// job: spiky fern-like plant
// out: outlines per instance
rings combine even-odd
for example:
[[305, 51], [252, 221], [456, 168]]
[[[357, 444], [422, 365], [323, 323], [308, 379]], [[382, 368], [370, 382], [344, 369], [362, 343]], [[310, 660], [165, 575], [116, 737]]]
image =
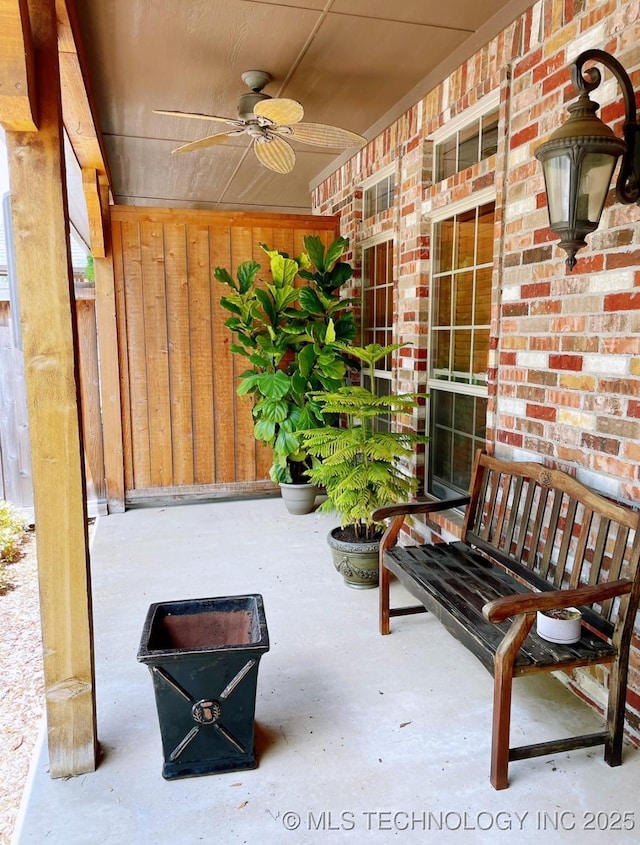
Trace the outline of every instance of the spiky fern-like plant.
[[[313, 394], [324, 413], [340, 415], [345, 426], [341, 428], [319, 428], [305, 432], [303, 438], [305, 449], [320, 461], [319, 465], [307, 472], [312, 481], [326, 489], [327, 499], [320, 508], [339, 512], [342, 527], [353, 526], [357, 536], [367, 540], [372, 538], [380, 527], [373, 522], [372, 513], [376, 508], [408, 499], [415, 494], [418, 482], [402, 465], [412, 456], [415, 445], [427, 443], [428, 437], [409, 431], [376, 431], [376, 417], [385, 414], [394, 416], [410, 414], [419, 404], [421, 394], [415, 393], [381, 396], [364, 386], [345, 386], [333, 391]], [[375, 364], [403, 345], [398, 344], [382, 347], [377, 343], [363, 347], [345, 346], [345, 351], [359, 359], [368, 375], [371, 387], [375, 386]]]

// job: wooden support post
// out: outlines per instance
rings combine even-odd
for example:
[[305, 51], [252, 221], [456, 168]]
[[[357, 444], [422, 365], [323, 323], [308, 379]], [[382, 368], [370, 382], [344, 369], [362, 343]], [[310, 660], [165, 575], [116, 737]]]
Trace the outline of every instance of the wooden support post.
[[2, 48], [0, 52], [0, 121], [5, 129], [19, 131], [37, 129], [36, 86], [34, 76], [34, 60], [30, 21], [27, 8], [27, 0], [0, 0], [0, 31], [2, 35]]
[[108, 509], [111, 514], [125, 511], [123, 435], [122, 428], [119, 357], [117, 332], [115, 292], [108, 189], [107, 181], [100, 181], [99, 192], [102, 222], [104, 257], [94, 257], [96, 296], [96, 313], [100, 370], [100, 380], [104, 449], [104, 459]]
[[73, 279], [69, 251], [56, 22], [54, 0], [29, 0], [28, 9], [33, 40], [39, 128], [37, 132], [7, 132], [17, 275], [19, 285], [28, 410], [32, 450], [34, 496], [40, 592], [50, 772], [54, 778], [94, 771], [97, 758], [92, 617], [82, 440], [78, 386], [77, 333], [73, 303]]

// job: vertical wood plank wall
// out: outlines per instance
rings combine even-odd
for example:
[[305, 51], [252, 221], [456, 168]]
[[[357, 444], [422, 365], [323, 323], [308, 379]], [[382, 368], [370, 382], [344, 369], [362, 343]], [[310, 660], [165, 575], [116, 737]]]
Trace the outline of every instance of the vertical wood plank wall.
[[[23, 356], [22, 350], [15, 344], [11, 324], [11, 307], [8, 300], [0, 300], [0, 497], [9, 501], [28, 515], [33, 517], [33, 492]], [[106, 494], [100, 402], [94, 290], [77, 288], [75, 305], [77, 315], [84, 452], [88, 511], [90, 517], [106, 513]]]
[[212, 277], [217, 265], [229, 269], [234, 276], [239, 264], [248, 259], [257, 260], [264, 268], [263, 277], [268, 278], [268, 260], [258, 244], [262, 243], [295, 256], [302, 253], [304, 236], [318, 234], [326, 245], [338, 235], [338, 218], [303, 216], [113, 207], [111, 213], [122, 401], [126, 500], [130, 503], [157, 498], [212, 496], [233, 492], [253, 493], [272, 488], [268, 473], [271, 461], [269, 451], [254, 440], [250, 399], [236, 396], [237, 376], [248, 366], [230, 352], [232, 337], [224, 323], [229, 314], [218, 303], [226, 288]]

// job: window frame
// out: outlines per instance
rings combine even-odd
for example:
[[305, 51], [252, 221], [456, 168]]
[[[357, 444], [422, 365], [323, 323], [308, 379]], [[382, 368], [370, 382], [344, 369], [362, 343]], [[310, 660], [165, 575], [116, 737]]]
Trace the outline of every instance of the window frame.
[[[498, 109], [500, 104], [500, 89], [498, 88], [481, 99], [473, 106], [465, 110], [436, 130], [428, 137], [432, 144], [432, 180], [434, 185], [446, 180], [467, 168], [457, 170], [451, 175], [438, 179], [438, 147], [442, 146], [445, 142], [455, 140], [457, 150], [459, 146], [459, 135], [465, 130], [481, 124], [482, 119]], [[499, 130], [499, 114], [498, 116], [498, 132]], [[479, 161], [486, 161], [482, 157]]]
[[[493, 202], [495, 215], [496, 191], [495, 186], [490, 186], [467, 197], [436, 210], [428, 216], [431, 234], [432, 254], [431, 263], [432, 271], [430, 285], [435, 285], [433, 270], [436, 260], [435, 230], [438, 223], [457, 217], [465, 212], [478, 209]], [[432, 348], [434, 321], [434, 313], [436, 301], [434, 296], [430, 296], [429, 319], [428, 327], [429, 333], [429, 360], [427, 374], [427, 389], [430, 394], [434, 391], [457, 394], [476, 398], [489, 399], [489, 383], [482, 385], [432, 378], [433, 362]], [[452, 486], [448, 486], [439, 480], [434, 486], [433, 477], [433, 469], [432, 439], [428, 446], [427, 470], [425, 480], [425, 491], [429, 496], [443, 497], [460, 494], [460, 490]], [[431, 438], [435, 422], [432, 418], [432, 398], [427, 405], [425, 431]], [[495, 245], [492, 258], [495, 262]], [[492, 282], [490, 291], [494, 291]]]
[[[396, 174], [398, 163], [394, 162], [377, 170], [375, 174], [362, 181], [361, 185], [362, 193], [362, 214], [363, 222], [379, 216], [381, 214], [394, 208], [395, 204]], [[367, 193], [375, 189], [384, 181], [388, 181], [390, 177], [393, 177], [393, 190], [385, 193], [392, 198], [388, 206], [382, 209], [377, 209], [377, 202], [375, 211], [371, 214], [367, 214]]]

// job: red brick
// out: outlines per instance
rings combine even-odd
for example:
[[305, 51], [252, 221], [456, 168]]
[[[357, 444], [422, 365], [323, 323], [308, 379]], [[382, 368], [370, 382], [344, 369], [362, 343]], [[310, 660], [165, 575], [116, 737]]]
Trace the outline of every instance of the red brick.
[[582, 371], [583, 361], [582, 356], [576, 355], [549, 355], [549, 365], [550, 369], [555, 369], [577, 371]]
[[528, 404], [526, 408], [526, 413], [527, 417], [544, 420], [552, 422], [555, 422], [557, 417], [557, 411], [555, 408], [546, 406], [538, 405]]
[[535, 83], [545, 80], [550, 74], [562, 69], [566, 66], [566, 56], [562, 50], [543, 62], [533, 69], [532, 80]]
[[502, 307], [502, 314], [506, 317], [515, 317], [528, 315], [528, 307], [527, 303], [521, 302], [516, 303], [505, 303]]
[[539, 129], [537, 124], [531, 124], [518, 132], [514, 133], [510, 142], [510, 148], [514, 149], [539, 137]]
[[569, 89], [571, 89], [569, 99], [575, 99], [575, 92], [572, 85], [567, 85], [570, 81], [570, 73], [569, 69], [566, 65], [543, 80], [542, 90], [545, 95], [553, 92], [565, 86]]
[[636, 418], [640, 418], [640, 401], [632, 399], [630, 399], [628, 403], [627, 410], [627, 415]]
[[[640, 307], [640, 292], [628, 292], [611, 294], [604, 297], [604, 311], [638, 310]], [[640, 263], [640, 252], [638, 252], [638, 260], [634, 263]]]
[[520, 61], [515, 64], [514, 69], [514, 78], [517, 78], [533, 68], [539, 63], [542, 57], [542, 48], [540, 47], [526, 56]]
[[533, 239], [535, 244], [546, 243], [557, 239], [558, 237], [549, 227], [544, 229], [539, 229], [534, 232], [534, 237]]
[[523, 443], [523, 436], [514, 432], [499, 430], [496, 439], [500, 442], [516, 447], [521, 448]]
[[594, 435], [587, 433], [582, 433], [582, 447], [595, 451], [614, 455], [618, 455], [620, 450], [620, 441]]
[[521, 295], [523, 299], [530, 298], [548, 297], [550, 295], [551, 287], [550, 282], [545, 283], [525, 284], [521, 285]]

